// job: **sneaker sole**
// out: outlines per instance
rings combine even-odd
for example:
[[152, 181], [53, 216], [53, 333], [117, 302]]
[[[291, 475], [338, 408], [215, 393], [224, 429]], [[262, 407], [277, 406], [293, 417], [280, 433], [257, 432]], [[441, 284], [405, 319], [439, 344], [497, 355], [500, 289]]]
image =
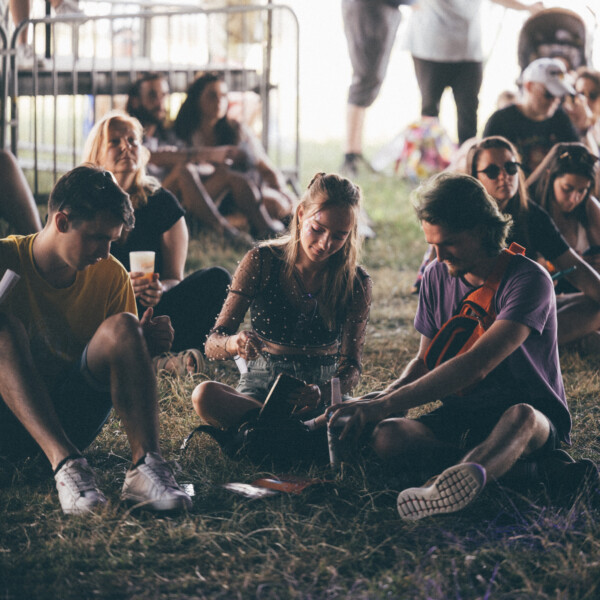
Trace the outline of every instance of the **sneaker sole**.
[[88, 515], [96, 511], [101, 509], [107, 505], [108, 502], [105, 498], [104, 500], [86, 504], [86, 505], [65, 508], [61, 506], [64, 514], [69, 515]]
[[429, 516], [455, 512], [464, 508], [475, 499], [484, 487], [486, 480], [485, 469], [476, 463], [463, 463], [449, 468], [442, 472], [430, 487], [410, 488], [402, 491], [398, 497], [397, 506], [401, 519], [413, 521]]
[[162, 512], [189, 510], [192, 508], [192, 503], [190, 499], [185, 497], [173, 498], [169, 500], [161, 501], [153, 501], [128, 495], [122, 495], [120, 499], [129, 505], [137, 506], [137, 508], [142, 509], [160, 512]]

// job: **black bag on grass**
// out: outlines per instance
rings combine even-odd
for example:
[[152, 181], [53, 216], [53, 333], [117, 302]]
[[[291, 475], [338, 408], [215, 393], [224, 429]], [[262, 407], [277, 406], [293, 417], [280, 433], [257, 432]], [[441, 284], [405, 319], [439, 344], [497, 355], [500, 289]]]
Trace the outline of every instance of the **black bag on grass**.
[[180, 447], [184, 451], [195, 433], [208, 433], [219, 444], [223, 452], [231, 458], [247, 458], [256, 464], [271, 462], [278, 468], [288, 468], [295, 465], [328, 462], [328, 449], [325, 429], [312, 431], [297, 417], [286, 417], [270, 419], [260, 419], [253, 410], [253, 415], [238, 427], [234, 427], [224, 430], [208, 425], [202, 425], [193, 430]]

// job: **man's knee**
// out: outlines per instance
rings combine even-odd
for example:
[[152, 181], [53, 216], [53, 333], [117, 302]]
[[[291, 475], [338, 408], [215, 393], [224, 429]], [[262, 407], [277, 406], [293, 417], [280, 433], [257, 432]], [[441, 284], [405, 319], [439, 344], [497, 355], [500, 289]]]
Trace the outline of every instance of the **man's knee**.
[[226, 290], [231, 283], [231, 275], [227, 270], [219, 266], [214, 267], [207, 268], [208, 282], [210, 288], [218, 290]]
[[502, 415], [500, 420], [502, 424], [516, 430], [533, 431], [537, 421], [536, 410], [531, 405], [524, 403], [519, 403], [508, 408]]
[[192, 393], [192, 401], [194, 409], [199, 416], [203, 418], [210, 417], [214, 408], [214, 398], [217, 397], [221, 384], [214, 381], [205, 381], [196, 386]]
[[21, 321], [12, 315], [0, 312], [0, 343], [4, 344], [8, 343], [12, 343], [19, 338], [23, 340], [27, 339], [26, 331]]
[[372, 435], [372, 446], [377, 455], [383, 459], [397, 455], [406, 446], [405, 442], [409, 426], [408, 419], [401, 418], [385, 419], [376, 425]]
[[136, 346], [144, 341], [143, 332], [139, 321], [137, 317], [131, 313], [124, 312], [109, 317], [99, 327], [94, 337], [100, 336], [102, 339], [102, 344], [104, 348], [114, 353], [127, 352], [132, 346]]

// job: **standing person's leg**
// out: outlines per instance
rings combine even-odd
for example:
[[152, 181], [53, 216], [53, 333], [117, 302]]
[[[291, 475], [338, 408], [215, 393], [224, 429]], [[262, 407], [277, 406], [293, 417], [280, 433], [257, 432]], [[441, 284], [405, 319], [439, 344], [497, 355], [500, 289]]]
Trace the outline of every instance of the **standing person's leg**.
[[452, 80], [451, 85], [457, 109], [457, 124], [459, 145], [463, 143], [467, 140], [476, 136], [478, 125], [477, 121], [478, 99], [483, 77], [483, 66], [481, 62], [463, 62], [452, 64]]
[[[356, 159], [362, 157], [363, 132], [366, 110], [374, 101], [378, 95], [386, 75], [390, 56], [401, 17], [400, 10], [382, 3], [368, 2], [361, 0], [344, 0], [342, 4], [342, 14], [349, 55], [353, 70], [352, 81], [349, 88], [346, 118], [346, 126], [345, 165], [349, 171], [356, 171]], [[349, 172], [351, 176], [357, 172]]]
[[413, 60], [417, 81], [421, 95], [421, 116], [439, 117], [440, 105], [440, 101], [443, 93], [448, 84], [448, 63], [443, 63], [421, 59], [413, 56]]
[[[23, 21], [29, 19], [30, 13], [30, 4], [31, 0], [9, 0], [9, 5], [14, 25], [16, 26]], [[26, 45], [28, 41], [28, 29], [26, 28], [20, 31], [18, 45]]]
[[221, 267], [212, 267], [194, 272], [164, 294], [160, 302], [155, 308], [155, 315], [168, 315], [175, 331], [175, 336], [172, 347], [172, 352], [178, 352], [190, 348], [197, 348], [204, 352], [204, 345], [208, 334], [213, 326], [222, 307], [227, 294], [227, 289], [231, 281], [229, 273]]
[[0, 178], [2, 182], [2, 190], [0, 194], [0, 215], [8, 221], [15, 229], [17, 233], [24, 235], [40, 231], [42, 227], [40, 216], [34, 199], [24, 175], [15, 157], [8, 151], [0, 150]]

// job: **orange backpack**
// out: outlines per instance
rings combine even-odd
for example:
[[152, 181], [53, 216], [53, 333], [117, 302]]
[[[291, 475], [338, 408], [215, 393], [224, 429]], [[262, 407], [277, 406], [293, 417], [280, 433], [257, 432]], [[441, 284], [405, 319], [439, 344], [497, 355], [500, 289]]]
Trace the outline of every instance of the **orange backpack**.
[[482, 286], [472, 291], [463, 298], [459, 307], [459, 312], [445, 323], [432, 340], [425, 354], [425, 360], [427, 367], [431, 370], [448, 360], [469, 350], [495, 320], [496, 316], [493, 306], [493, 299], [510, 261], [512, 257], [518, 254], [525, 255], [525, 248], [513, 242], [508, 249], [504, 249], [496, 260], [492, 271]]

